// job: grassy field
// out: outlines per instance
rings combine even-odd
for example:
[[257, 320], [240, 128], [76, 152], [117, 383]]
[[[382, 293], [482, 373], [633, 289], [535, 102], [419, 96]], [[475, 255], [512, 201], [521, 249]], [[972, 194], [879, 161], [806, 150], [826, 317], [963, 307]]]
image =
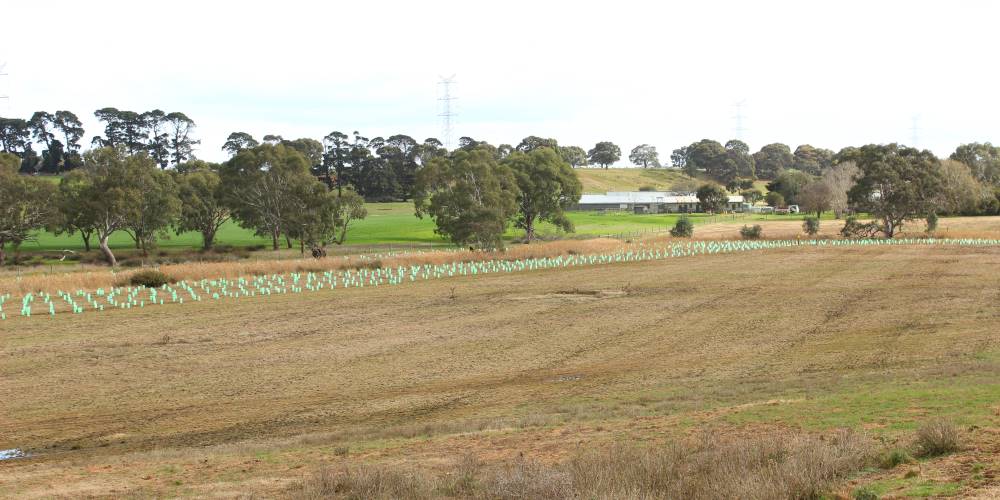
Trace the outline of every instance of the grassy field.
[[[350, 228], [347, 245], [434, 245], [447, 246], [448, 242], [434, 233], [434, 222], [429, 218], [418, 219], [413, 214], [413, 206], [409, 203], [369, 203], [367, 207], [369, 214], [367, 218], [357, 222]], [[569, 217], [575, 226], [575, 235], [590, 236], [618, 233], [648, 231], [666, 231], [676, 222], [678, 214], [653, 214], [645, 215], [629, 213], [570, 212]], [[83, 248], [82, 240], [76, 235], [60, 235], [44, 232], [38, 235], [37, 241], [24, 243], [20, 249], [25, 252], [71, 250], [78, 251]], [[270, 246], [270, 239], [255, 236], [252, 231], [241, 228], [235, 222], [228, 222], [220, 230], [216, 239], [216, 244], [246, 247], [251, 246]], [[802, 215], [770, 216], [709, 216], [702, 214], [695, 214], [691, 216], [695, 223], [728, 221], [739, 222], [766, 220], [802, 220]], [[164, 250], [196, 249], [201, 247], [201, 237], [199, 233], [190, 232], [159, 240], [159, 246]], [[126, 232], [118, 232], [111, 237], [110, 244], [113, 249], [131, 249], [136, 245]], [[538, 234], [543, 237], [563, 237], [567, 235], [551, 225], [543, 223], [538, 227]], [[511, 239], [523, 237], [523, 231], [511, 227], [507, 236]], [[96, 249], [96, 238], [91, 243]]]
[[54, 496], [295, 496], [322, 471], [359, 471], [364, 465], [444, 475], [471, 457], [488, 465], [519, 463], [561, 464], [580, 452], [626, 441], [656, 448], [676, 439], [724, 439], [780, 432], [826, 439], [836, 428], [853, 428], [878, 446], [906, 446], [915, 428], [938, 416], [960, 424], [963, 448], [953, 455], [888, 469], [867, 469], [836, 484], [832, 490], [847, 495], [858, 485], [896, 496], [1000, 494], [1000, 330], [1000, 248], [868, 247], [793, 249], [432, 281], [410, 285], [231, 301], [63, 317], [7, 320], [0, 344], [0, 449], [21, 447], [31, 458], [0, 462], [0, 496], [28, 498]]
[[[351, 245], [447, 245], [446, 241], [434, 233], [434, 223], [430, 218], [418, 219], [414, 217], [412, 203], [371, 203], [367, 205], [369, 216], [352, 227], [347, 243]], [[669, 189], [676, 182], [691, 179], [686, 174], [672, 169], [576, 169], [586, 192], [603, 192], [613, 190], [637, 190], [643, 186], [651, 185], [659, 189]], [[574, 212], [569, 215], [576, 227], [576, 234], [586, 236], [619, 233], [664, 230], [676, 222], [677, 216], [666, 214], [649, 215], [621, 214], [601, 214], [590, 212]], [[71, 250], [78, 251], [84, 247], [81, 239], [75, 235], [57, 235], [42, 231], [36, 241], [23, 244], [21, 250], [26, 252]], [[222, 227], [216, 237], [217, 244], [243, 247], [271, 245], [269, 239], [258, 236], [230, 221]], [[190, 232], [179, 235], [171, 234], [157, 243], [164, 250], [200, 249], [201, 235]], [[118, 232], [111, 237], [110, 246], [115, 249], [134, 249], [134, 243], [126, 232]], [[550, 225], [542, 224], [539, 231], [542, 236], [557, 237], [562, 234]], [[523, 231], [511, 228], [506, 236], [511, 239], [523, 237]], [[746, 218], [750, 220], [763, 220], [780, 216], [758, 216]], [[703, 222], [704, 216], [695, 215], [696, 222]], [[97, 242], [94, 238], [91, 243], [95, 248]], [[44, 177], [56, 182], [56, 177]], [[802, 216], [785, 216], [798, 219]]]
[[579, 168], [575, 170], [583, 185], [583, 192], [588, 193], [603, 193], [609, 191], [636, 191], [643, 187], [651, 186], [659, 190], [670, 190], [679, 182], [689, 183], [693, 178], [679, 170], [660, 168], [611, 168], [607, 169], [593, 168]]

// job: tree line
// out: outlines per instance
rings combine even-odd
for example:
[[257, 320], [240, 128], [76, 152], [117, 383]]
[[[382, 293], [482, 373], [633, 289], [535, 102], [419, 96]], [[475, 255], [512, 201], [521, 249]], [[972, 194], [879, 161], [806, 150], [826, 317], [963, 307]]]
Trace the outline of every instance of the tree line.
[[211, 249], [221, 226], [231, 219], [258, 235], [271, 238], [275, 250], [283, 237], [290, 248], [292, 240], [299, 241], [303, 251], [308, 247], [315, 256], [325, 255], [326, 245], [344, 243], [349, 226], [367, 215], [362, 198], [349, 188], [331, 191], [309, 171], [309, 163], [300, 153], [283, 145], [265, 144], [240, 151], [225, 163], [217, 164], [194, 160], [174, 164], [174, 169], [166, 170], [146, 151], [131, 152], [123, 145], [97, 147], [82, 154], [81, 165], [63, 176], [58, 184], [38, 177], [17, 174], [23, 159], [7, 152], [0, 153], [0, 265], [5, 261], [4, 247], [9, 244], [15, 247], [33, 239], [39, 230], [78, 235], [89, 252], [94, 239], [109, 264], [116, 265], [117, 260], [109, 245], [111, 234], [120, 231], [127, 233], [144, 255], [153, 249], [158, 239], [192, 231], [201, 233], [204, 249]]
[[537, 222], [546, 220], [569, 232], [573, 227], [563, 211], [578, 201], [583, 188], [572, 168], [553, 143], [529, 138], [506, 153], [484, 142], [463, 138], [459, 148], [449, 153], [433, 138], [419, 145], [405, 136], [367, 140], [355, 132], [353, 141], [335, 131], [320, 147], [306, 139], [289, 140], [267, 135], [260, 144], [246, 133], [233, 133], [225, 146], [232, 158], [220, 165], [190, 158], [179, 163], [169, 159], [169, 170], [144, 147], [118, 142], [96, 147], [81, 154], [80, 165], [63, 175], [58, 184], [37, 176], [19, 175], [24, 158], [11, 153], [0, 153], [0, 264], [6, 259], [2, 249], [32, 240], [40, 229], [79, 236], [88, 252], [94, 241], [110, 265], [118, 262], [108, 243], [112, 233], [125, 231], [144, 255], [154, 248], [158, 239], [193, 231], [201, 234], [204, 249], [212, 249], [218, 230], [229, 220], [270, 239], [274, 250], [283, 242], [291, 249], [293, 240], [317, 257], [325, 255], [327, 245], [345, 243], [350, 224], [367, 216], [362, 190], [371, 196], [413, 198], [417, 217], [430, 216], [436, 223], [436, 232], [456, 244], [488, 249], [503, 247], [502, 236], [511, 223], [525, 231], [527, 240], [534, 239]]

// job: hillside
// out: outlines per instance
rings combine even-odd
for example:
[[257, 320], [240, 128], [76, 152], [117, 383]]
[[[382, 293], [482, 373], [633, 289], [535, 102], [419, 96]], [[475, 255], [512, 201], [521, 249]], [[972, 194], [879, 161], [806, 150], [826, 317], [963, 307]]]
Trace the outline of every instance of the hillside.
[[636, 191], [645, 186], [651, 186], [659, 190], [668, 190], [675, 189], [682, 184], [689, 187], [693, 182], [695, 186], [699, 181], [678, 170], [670, 169], [614, 168], [607, 169], [589, 168], [580, 168], [575, 170], [583, 184], [583, 193], [603, 193], [609, 191]]
[[[11, 321], [3, 336], [0, 396], [6, 403], [0, 448], [22, 447], [34, 457], [3, 463], [3, 497], [114, 496], [323, 497], [300, 492], [317, 471], [374, 466], [439, 475], [465, 457], [476, 457], [489, 467], [524, 459], [556, 464], [583, 449], [601, 449], [624, 437], [654, 444], [674, 436], [709, 434], [715, 439], [780, 432], [824, 436], [841, 428], [862, 429], [887, 442], [906, 442], [914, 428], [939, 415], [963, 423], [963, 439], [976, 445], [952, 459], [922, 461], [919, 476], [900, 479], [902, 471], [868, 473], [859, 480], [895, 497], [932, 491], [971, 494], [992, 484], [969, 473], [995, 474], [989, 450], [998, 445], [997, 331], [1000, 249], [990, 248], [896, 246], [792, 249], [519, 273], [458, 277], [391, 287], [372, 287], [234, 300], [221, 307], [214, 302]], [[957, 463], [986, 463], [980, 469], [948, 468]], [[948, 315], [920, 314], [930, 304]]]

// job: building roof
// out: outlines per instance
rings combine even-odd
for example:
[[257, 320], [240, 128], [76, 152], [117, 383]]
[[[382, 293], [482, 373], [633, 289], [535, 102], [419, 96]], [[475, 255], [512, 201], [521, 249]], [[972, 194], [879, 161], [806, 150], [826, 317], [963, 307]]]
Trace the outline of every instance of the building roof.
[[[638, 192], [608, 192], [604, 194], [586, 194], [582, 195], [578, 204], [582, 205], [605, 204], [634, 204], [657, 203], [688, 204], [700, 203], [696, 196], [690, 193], [684, 193], [649, 191], [640, 191]], [[738, 195], [729, 196], [729, 203], [744, 203], [743, 197]]]

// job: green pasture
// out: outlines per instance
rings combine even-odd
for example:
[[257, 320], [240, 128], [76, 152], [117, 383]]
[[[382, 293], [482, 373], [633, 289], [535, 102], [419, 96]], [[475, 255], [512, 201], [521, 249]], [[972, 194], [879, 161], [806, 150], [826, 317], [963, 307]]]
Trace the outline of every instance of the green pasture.
[[[420, 220], [414, 216], [412, 203], [368, 203], [368, 217], [353, 224], [348, 234], [347, 245], [437, 244], [447, 245], [446, 241], [434, 233], [434, 223], [428, 216]], [[628, 212], [570, 212], [569, 217], [575, 225], [575, 236], [594, 236], [627, 233], [666, 231], [675, 224], [680, 214], [636, 214]], [[43, 231], [37, 235], [37, 241], [24, 243], [21, 248], [22, 252], [64, 250], [81, 250], [84, 244], [78, 235], [57, 235]], [[270, 246], [270, 238], [254, 236], [253, 231], [243, 229], [232, 221], [222, 227], [216, 237], [216, 244], [244, 247], [258, 245]], [[690, 218], [697, 224], [730, 222], [740, 224], [763, 220], [802, 220], [806, 215], [722, 215], [690, 214]], [[178, 235], [172, 234], [158, 242], [162, 249], [196, 249], [201, 247], [201, 234], [191, 232]], [[134, 248], [134, 243], [126, 232], [118, 232], [112, 236], [110, 243], [113, 249]], [[568, 236], [550, 224], [541, 223], [537, 231], [541, 237]], [[523, 231], [511, 227], [507, 237], [512, 239], [523, 237]], [[92, 238], [91, 244], [96, 247], [96, 238]], [[826, 214], [824, 218], [832, 218], [832, 214]]]

